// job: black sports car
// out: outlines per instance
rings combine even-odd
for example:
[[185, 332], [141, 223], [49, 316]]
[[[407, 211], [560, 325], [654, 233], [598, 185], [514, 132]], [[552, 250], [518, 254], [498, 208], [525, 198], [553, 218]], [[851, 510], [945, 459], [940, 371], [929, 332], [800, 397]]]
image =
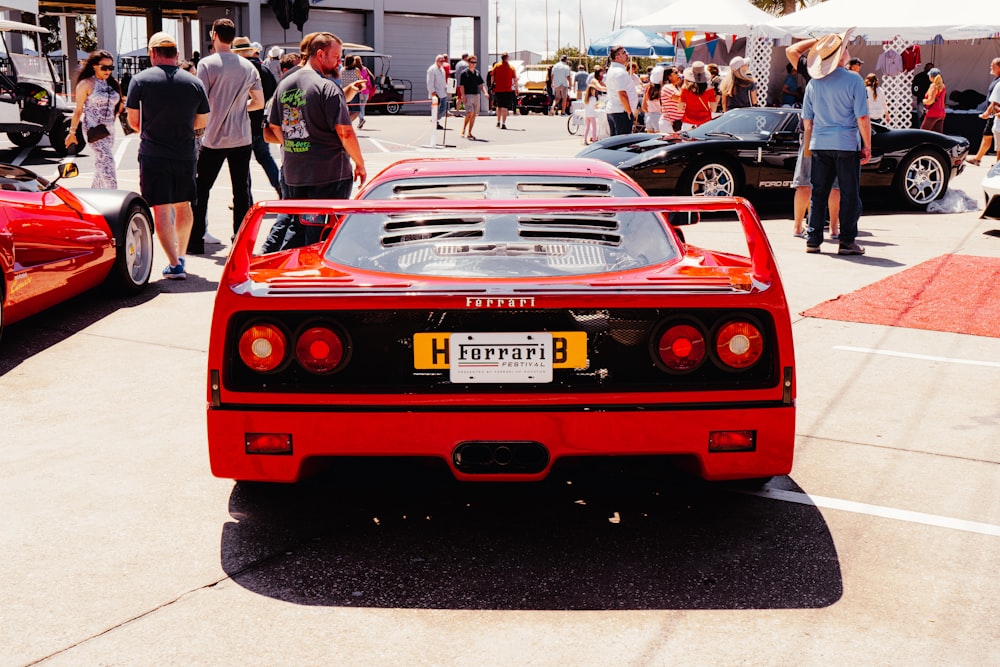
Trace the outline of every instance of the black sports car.
[[[791, 187], [800, 141], [800, 110], [791, 108], [747, 108], [733, 110], [695, 129], [677, 134], [634, 134], [609, 137], [588, 146], [578, 156], [598, 159], [616, 166], [631, 176], [651, 195], [698, 195], [721, 196], [746, 195], [749, 190], [787, 189]], [[970, 143], [966, 138], [915, 129], [893, 130], [872, 123], [872, 159], [862, 167], [861, 184], [863, 189], [894, 190], [909, 208], [922, 208], [945, 193], [949, 179], [963, 170]]]

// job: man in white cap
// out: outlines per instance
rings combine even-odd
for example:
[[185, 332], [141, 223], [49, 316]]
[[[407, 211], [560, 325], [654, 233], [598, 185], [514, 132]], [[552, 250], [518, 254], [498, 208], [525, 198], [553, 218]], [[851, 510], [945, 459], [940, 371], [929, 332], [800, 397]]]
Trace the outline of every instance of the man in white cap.
[[205, 88], [198, 78], [178, 68], [178, 54], [176, 40], [168, 33], [158, 32], [149, 39], [148, 48], [151, 66], [134, 76], [129, 87], [126, 106], [129, 124], [141, 135], [138, 151], [140, 192], [152, 209], [157, 236], [170, 264], [162, 271], [165, 279], [186, 279], [184, 255], [191, 234], [193, 219], [191, 203], [196, 195], [197, 133], [205, 128], [210, 108]]
[[828, 198], [835, 179], [839, 180], [841, 196], [839, 255], [864, 255], [864, 248], [856, 242], [861, 206], [859, 181], [861, 166], [871, 159], [871, 129], [866, 93], [863, 80], [844, 67], [850, 58], [847, 46], [853, 28], [839, 34], [830, 34], [818, 39], [809, 51], [807, 68], [811, 79], [804, 96], [802, 114], [804, 129], [804, 156], [812, 160], [810, 211], [806, 252], [820, 253]]

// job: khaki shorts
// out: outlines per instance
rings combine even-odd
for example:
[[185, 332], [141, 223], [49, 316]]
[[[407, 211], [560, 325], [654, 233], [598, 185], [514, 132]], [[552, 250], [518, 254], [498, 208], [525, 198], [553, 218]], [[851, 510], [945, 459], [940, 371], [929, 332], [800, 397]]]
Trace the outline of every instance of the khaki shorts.
[[479, 115], [481, 102], [480, 95], [467, 95], [464, 96], [464, 103], [466, 112], [471, 112]]

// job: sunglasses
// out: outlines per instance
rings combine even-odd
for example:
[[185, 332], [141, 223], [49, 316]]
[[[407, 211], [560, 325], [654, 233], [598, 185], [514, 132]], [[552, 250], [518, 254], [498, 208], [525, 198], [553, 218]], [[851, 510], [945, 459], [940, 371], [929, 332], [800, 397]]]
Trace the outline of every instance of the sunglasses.
[[114, 66], [103, 65], [99, 65], [96, 69], [103, 71], [109, 72], [114, 70]]
[[468, 61], [470, 64], [474, 64], [478, 62], [478, 61], [473, 59]]

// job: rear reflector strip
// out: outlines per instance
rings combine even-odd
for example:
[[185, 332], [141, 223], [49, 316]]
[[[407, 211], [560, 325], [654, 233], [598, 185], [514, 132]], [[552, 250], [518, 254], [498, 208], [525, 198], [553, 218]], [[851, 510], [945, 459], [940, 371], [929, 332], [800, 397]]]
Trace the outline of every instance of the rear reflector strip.
[[245, 437], [246, 454], [255, 454], [284, 455], [292, 453], [292, 439], [291, 434], [263, 433], [247, 433]]
[[740, 452], [755, 451], [756, 431], [750, 430], [744, 430], [742, 431], [712, 431], [709, 435], [709, 452]]

